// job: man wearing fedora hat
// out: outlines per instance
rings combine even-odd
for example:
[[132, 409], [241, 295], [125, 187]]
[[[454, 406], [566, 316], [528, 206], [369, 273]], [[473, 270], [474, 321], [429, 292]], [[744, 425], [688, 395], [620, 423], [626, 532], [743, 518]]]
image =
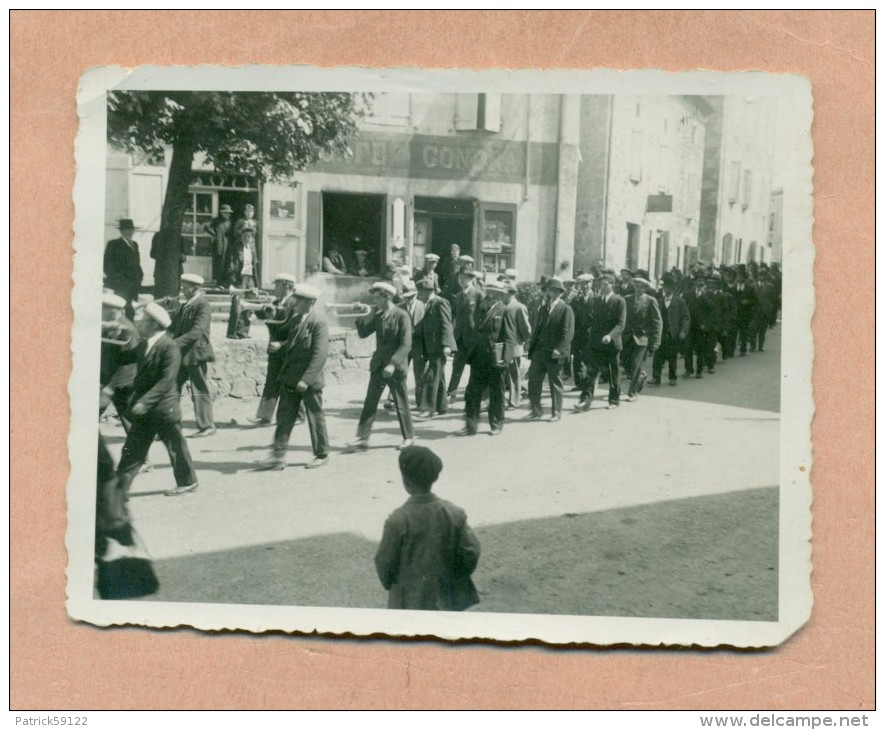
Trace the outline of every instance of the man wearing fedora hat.
[[159, 436], [169, 452], [176, 487], [166, 492], [166, 496], [179, 496], [196, 490], [198, 486], [190, 453], [186, 442], [181, 433], [181, 415], [177, 380], [181, 364], [181, 351], [166, 331], [171, 326], [171, 318], [164, 308], [155, 302], [150, 302], [141, 311], [136, 321], [136, 327], [142, 340], [130, 356], [137, 363], [128, 410], [131, 423], [117, 468], [118, 488], [125, 494], [144, 463], [155, 436]]
[[574, 312], [561, 298], [566, 289], [559, 277], [551, 276], [544, 284], [545, 299], [538, 312], [528, 349], [530, 364], [528, 372], [528, 394], [532, 410], [525, 420], [539, 420], [542, 415], [541, 397], [543, 380], [546, 376], [551, 390], [552, 412], [550, 422], [558, 422], [561, 418], [563, 391], [562, 370], [569, 360], [571, 344], [574, 334]]
[[176, 312], [172, 322], [171, 333], [181, 351], [181, 368], [178, 377], [179, 393], [185, 381], [190, 381], [191, 385], [197, 431], [190, 437], [203, 437], [213, 435], [216, 431], [213, 414], [212, 401], [207, 381], [208, 363], [214, 360], [214, 354], [210, 339], [211, 316], [212, 312], [211, 304], [202, 291], [203, 278], [195, 274], [183, 274], [180, 279], [180, 287], [186, 301]]
[[578, 411], [588, 411], [591, 406], [597, 378], [601, 369], [607, 373], [609, 385], [608, 409], [619, 408], [620, 390], [618, 367], [618, 355], [622, 346], [622, 334], [626, 319], [626, 305], [624, 299], [613, 292], [615, 278], [613, 274], [606, 272], [597, 278], [598, 288], [597, 295], [594, 301], [590, 332], [585, 353], [582, 388], [579, 402], [574, 408]]
[[117, 227], [121, 234], [119, 238], [108, 241], [104, 252], [103, 267], [106, 287], [126, 301], [125, 315], [131, 320], [134, 316], [134, 310], [131, 303], [137, 300], [143, 276], [138, 245], [134, 239], [136, 227], [132, 219], [123, 218], [118, 221]]
[[638, 400], [638, 394], [642, 391], [647, 375], [641, 368], [647, 353], [654, 354], [661, 341], [662, 329], [662, 320], [656, 299], [648, 293], [653, 290], [647, 274], [644, 270], [637, 270], [632, 281], [633, 293], [626, 297], [626, 320], [623, 334], [624, 350], [624, 364], [630, 378], [627, 401], [632, 402]]
[[216, 283], [221, 286], [226, 286], [230, 283], [228, 273], [224, 264], [227, 256], [230, 242], [233, 234], [232, 230], [233, 224], [231, 218], [233, 211], [230, 205], [224, 203], [219, 210], [219, 215], [203, 226], [205, 230], [213, 237], [212, 256], [212, 274]]

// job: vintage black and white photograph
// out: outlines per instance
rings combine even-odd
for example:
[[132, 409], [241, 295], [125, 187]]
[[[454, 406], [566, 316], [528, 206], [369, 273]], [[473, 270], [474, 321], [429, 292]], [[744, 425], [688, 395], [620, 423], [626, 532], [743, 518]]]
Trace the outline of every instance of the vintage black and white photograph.
[[68, 610], [73, 618], [101, 624], [546, 641], [550, 642], [771, 646], [788, 638], [810, 615], [810, 450], [813, 287], [811, 89], [802, 78], [755, 73], [462, 71], [253, 66], [90, 70], [82, 78], [77, 159], [73, 351]]

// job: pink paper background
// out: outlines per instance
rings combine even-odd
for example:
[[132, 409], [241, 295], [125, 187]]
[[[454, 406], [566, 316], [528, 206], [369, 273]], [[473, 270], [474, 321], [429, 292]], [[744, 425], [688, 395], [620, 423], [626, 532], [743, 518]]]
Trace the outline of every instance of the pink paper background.
[[[783, 12], [345, 11], [201, 11], [197, 12], [15, 11], [11, 12], [11, 534], [11, 709], [280, 708], [399, 708], [868, 709], [874, 705], [874, 450], [873, 307], [874, 237], [874, 11]], [[667, 69], [764, 70], [804, 74], [813, 82], [816, 281], [814, 396], [814, 608], [811, 622], [783, 647], [765, 652], [553, 649], [535, 645], [510, 646], [232, 634], [210, 636], [195, 631], [103, 630], [70, 622], [65, 611], [67, 440], [70, 357], [74, 141], [78, 123], [75, 100], [78, 78], [89, 66], [205, 63], [534, 68], [655, 67]]]

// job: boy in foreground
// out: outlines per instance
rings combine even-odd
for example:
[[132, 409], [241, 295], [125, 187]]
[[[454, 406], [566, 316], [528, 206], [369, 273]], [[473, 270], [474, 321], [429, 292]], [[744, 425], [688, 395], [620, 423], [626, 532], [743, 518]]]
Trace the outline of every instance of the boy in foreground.
[[379, 577], [384, 588], [389, 591], [388, 608], [455, 611], [464, 610], [478, 603], [479, 597], [470, 576], [477, 566], [480, 553], [479, 542], [469, 526], [463, 509], [432, 494], [431, 489], [442, 469], [442, 460], [428, 448], [414, 445], [403, 448], [398, 459], [404, 487], [411, 497], [388, 517], [375, 560]]

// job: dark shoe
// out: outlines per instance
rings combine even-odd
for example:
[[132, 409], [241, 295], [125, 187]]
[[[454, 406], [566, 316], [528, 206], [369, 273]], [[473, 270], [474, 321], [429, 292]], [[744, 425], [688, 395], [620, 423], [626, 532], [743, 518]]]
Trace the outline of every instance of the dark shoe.
[[574, 409], [578, 412], [585, 412], [590, 410], [591, 406], [590, 401], [586, 400], [581, 400], [575, 405]]
[[533, 412], [529, 414], [522, 419], [524, 421], [540, 421], [542, 414]]
[[641, 370], [638, 380], [636, 389], [637, 393], [641, 392], [643, 390], [647, 377], [647, 373]]
[[417, 414], [415, 418], [424, 420], [428, 420], [432, 419], [434, 415], [432, 411], [424, 411]]
[[188, 438], [201, 438], [211, 436], [216, 434], [217, 430], [215, 426], [212, 426], [207, 428], [199, 430], [189, 435]]
[[551, 416], [548, 422], [553, 423], [559, 422], [561, 420], [561, 416], [557, 414]]
[[329, 461], [328, 455], [323, 457], [316, 457], [305, 465], [305, 468], [309, 469], [318, 468], [327, 465]]
[[393, 410], [395, 409], [395, 405], [393, 401], [386, 401], [383, 406], [384, 410], [389, 410], [387, 411]]
[[677, 385], [677, 381], [678, 382], [676, 378], [670, 378], [669, 381], [669, 385], [672, 386], [673, 386]]
[[271, 423], [271, 421], [264, 418], [256, 417], [254, 418], [250, 418], [249, 421], [252, 425], [256, 427], [269, 426]]
[[686, 370], [683, 374], [682, 378], [688, 378], [692, 376], [694, 374], [692, 370]]
[[627, 402], [634, 402], [638, 401], [638, 395], [636, 394], [630, 394], [626, 399]]
[[176, 488], [169, 490], [164, 493], [165, 496], [178, 496], [196, 491], [198, 488], [198, 483], [192, 483], [194, 484], [178, 486]]
[[660, 386], [661, 384], [661, 379], [659, 378], [652, 378], [654, 379], [650, 380], [648, 384], [654, 386]]
[[471, 429], [465, 426], [456, 433], [457, 436], [471, 436], [476, 435], [476, 430]]
[[502, 428], [498, 427], [492, 427], [490, 433], [491, 436], [496, 436], [501, 434], [502, 432]]
[[619, 404], [617, 403], [610, 402], [606, 407], [609, 410], [619, 409]]
[[765, 349], [763, 347], [759, 347], [758, 350], [758, 352], [765, 352]]
[[255, 466], [256, 470], [264, 471], [273, 470], [283, 470], [285, 467], [285, 463], [284, 459], [272, 456], [259, 462], [257, 462]]
[[344, 448], [344, 453], [352, 453], [364, 451], [368, 449], [369, 444], [368, 439], [357, 438], [359, 439], [350, 443]]

